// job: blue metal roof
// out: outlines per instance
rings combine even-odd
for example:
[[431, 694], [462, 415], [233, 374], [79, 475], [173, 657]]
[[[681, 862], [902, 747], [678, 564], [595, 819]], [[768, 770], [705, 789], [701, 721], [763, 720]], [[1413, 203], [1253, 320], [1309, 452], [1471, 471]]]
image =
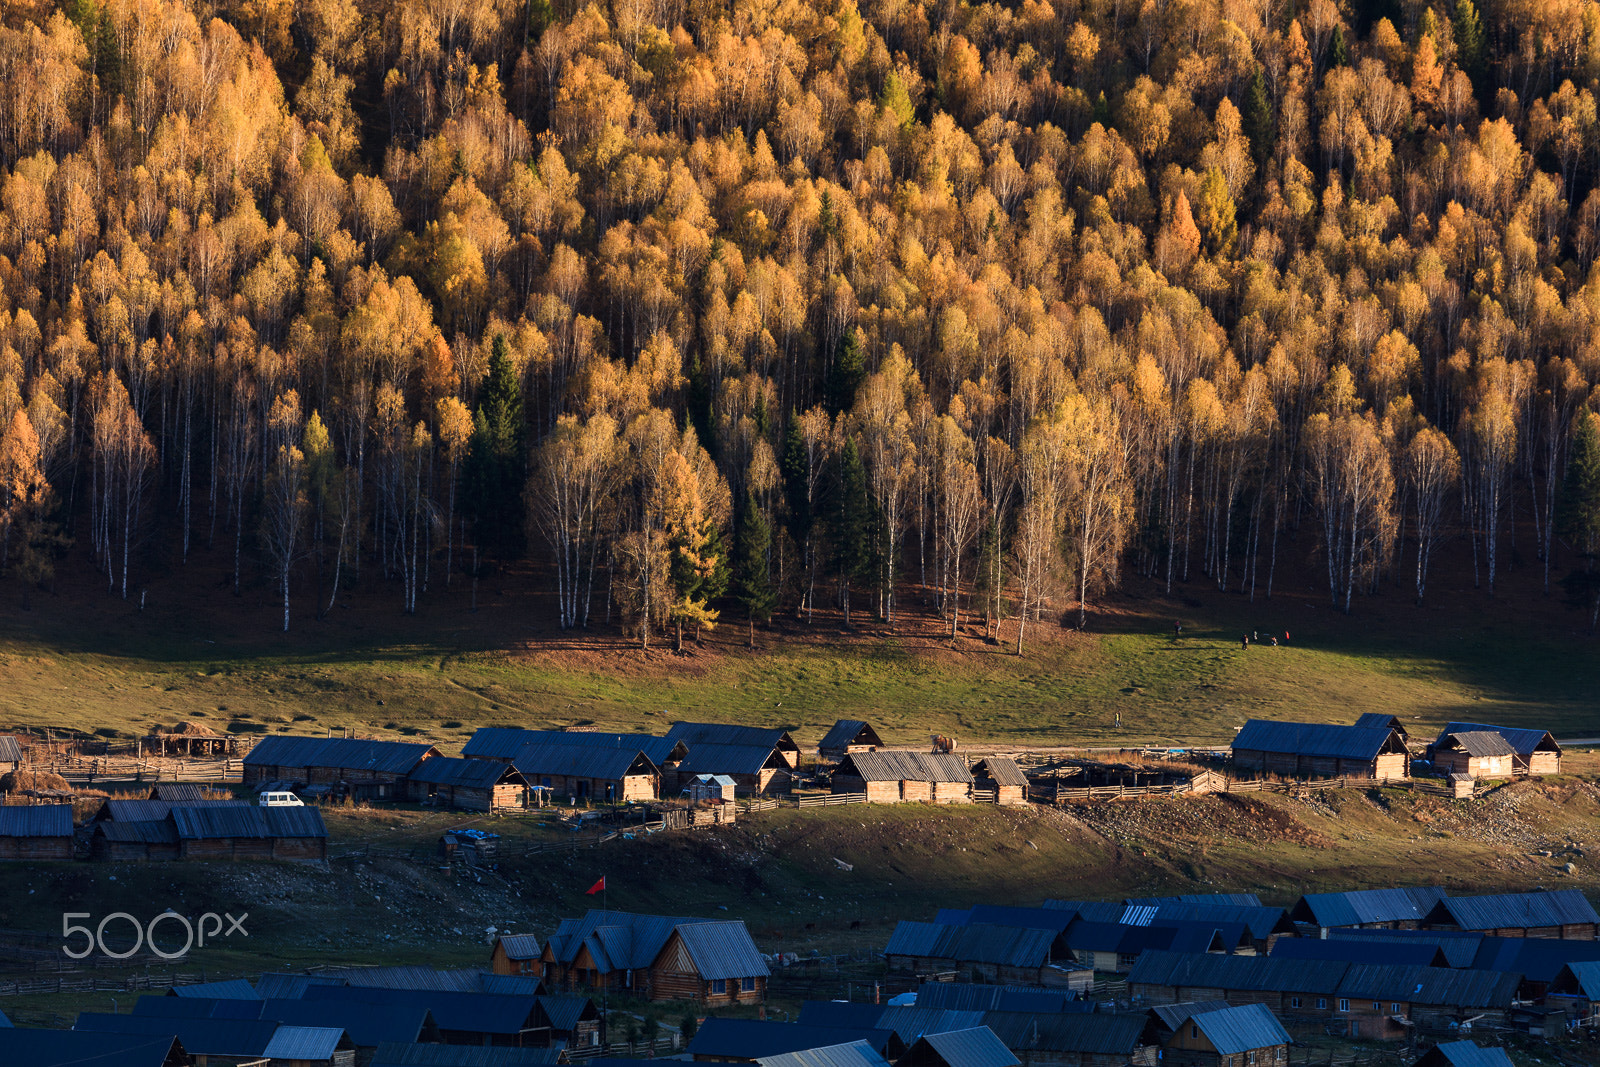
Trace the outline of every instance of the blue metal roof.
[[1220, 1055], [1233, 1055], [1260, 1049], [1290, 1044], [1291, 1038], [1273, 1013], [1265, 1005], [1258, 1003], [1219, 1009], [1195, 1014], [1189, 1018], [1188, 1024], [1198, 1028]]
[[1076, 1000], [1074, 994], [1064, 991], [1038, 988], [947, 982], [929, 982], [922, 985], [917, 992], [916, 1006], [971, 1011], [989, 1011], [993, 1010], [1043, 1012], [1057, 1012], [1069, 1009], [1068, 1004], [1091, 1004]]
[[425, 743], [272, 735], [260, 740], [244, 758], [245, 765], [296, 768], [323, 768], [403, 775], [410, 771], [424, 758], [439, 754], [433, 746]]
[[330, 1060], [336, 1051], [353, 1048], [352, 1043], [343, 1028], [281, 1025], [276, 1030], [263, 1053], [265, 1057], [276, 1060]]
[[316, 988], [313, 995], [320, 1001], [374, 1005], [430, 1012], [441, 1029], [474, 1033], [514, 1036], [525, 1030], [538, 1028], [543, 1021], [536, 995], [516, 996], [512, 995], [352, 986]]
[[576, 959], [580, 950], [587, 947], [605, 970], [648, 968], [658, 956], [677, 926], [705, 920], [592, 909], [579, 919], [563, 919], [555, 932], [546, 942], [556, 962], [569, 965]]
[[1327, 940], [1311, 938], [1282, 938], [1273, 945], [1269, 956], [1274, 959], [1315, 960], [1384, 965], [1427, 966], [1451, 966], [1448, 959], [1438, 944], [1414, 939], [1402, 941], [1392, 940]]
[[38, 838], [69, 837], [73, 834], [72, 804], [47, 804], [43, 805], [14, 805], [0, 806], [0, 837]]
[[79, 1014], [74, 1025], [74, 1031], [151, 1035], [175, 1035], [192, 1056], [261, 1057], [279, 1025], [275, 1021], [259, 1020], [167, 1017], [85, 1012]]
[[653, 775], [660, 772], [655, 764], [637, 748], [615, 748], [569, 744], [533, 743], [524, 746], [515, 757], [512, 765], [532, 782], [545, 775], [574, 777], [618, 781], [631, 775]]
[[871, 1030], [877, 1028], [880, 1019], [887, 1009], [881, 1005], [857, 1002], [806, 1000], [802, 1006], [797, 1020], [803, 1025], [823, 1028]]
[[906, 1058], [915, 1063], [925, 1063], [928, 1053], [948, 1067], [1019, 1067], [1021, 1061], [986, 1025], [965, 1029], [924, 1035], [908, 1053]]
[[1252, 908], [1257, 909], [1265, 907], [1259, 897], [1253, 893], [1217, 893], [1213, 894], [1184, 894], [1173, 896], [1138, 898], [1126, 898], [1123, 903], [1127, 905], [1150, 905], [1159, 907], [1173, 905], [1205, 905]]
[[902, 921], [891, 936], [884, 955], [947, 959], [963, 963], [986, 963], [1023, 967], [1038, 967], [1050, 962], [1051, 951], [1059, 932], [1054, 930], [1025, 928], [978, 923], [962, 926]]
[[74, 1031], [47, 1029], [0, 1028], [0, 1062], [35, 1067], [165, 1067], [169, 1060], [187, 1062], [182, 1045], [174, 1035]]
[[1465, 930], [1489, 930], [1509, 928], [1547, 927], [1571, 924], [1600, 924], [1600, 916], [1581, 891], [1574, 889], [1565, 890], [1463, 897], [1443, 897], [1426, 916], [1427, 923], [1448, 923]]
[[554, 1031], [573, 1032], [585, 1018], [598, 1019], [598, 1011], [589, 997], [573, 994], [555, 994], [551, 995], [540, 995], [538, 999]]
[[[1467, 967], [1472, 965], [1485, 939], [1482, 934], [1473, 932], [1411, 930], [1376, 930], [1335, 928], [1327, 931], [1327, 942], [1350, 941], [1380, 943], [1425, 944], [1438, 948], [1452, 967]], [[1309, 939], [1284, 939], [1289, 940], [1313, 940]]]
[[885, 1052], [894, 1036], [891, 1030], [883, 1029], [823, 1028], [805, 1024], [710, 1017], [704, 1021], [689, 1044], [687, 1051], [693, 1056], [753, 1060], [767, 1056], [864, 1041], [876, 1052]]
[[679, 924], [676, 931], [694, 963], [701, 978], [709, 980], [742, 978], [771, 975], [770, 969], [751, 938], [743, 920], [729, 920]]
[[1023, 1054], [1031, 1051], [1062, 1052], [1129, 1057], [1140, 1047], [1151, 1042], [1145, 1037], [1152, 1026], [1146, 1015], [1086, 1014], [1054, 1014], [991, 1012], [984, 1015], [983, 1022], [1013, 1051]]
[[855, 1041], [845, 1044], [765, 1056], [756, 1061], [762, 1067], [887, 1067], [887, 1061], [864, 1041]]
[[1565, 964], [1600, 963], [1600, 941], [1571, 940], [1540, 938], [1486, 938], [1476, 943], [1477, 951], [1465, 965], [1475, 969], [1522, 973], [1531, 982], [1550, 982]]
[[1291, 918], [1298, 922], [1307, 922], [1323, 927], [1354, 926], [1377, 923], [1422, 920], [1446, 894], [1442, 888], [1430, 886], [1418, 886], [1304, 895], [1290, 911]]
[[1404, 744], [1392, 729], [1250, 719], [1232, 741], [1232, 751], [1260, 751], [1357, 760], [1372, 760], [1385, 751], [1404, 752]]
[[260, 1000], [259, 996], [247, 980], [241, 978], [231, 980], [179, 985], [171, 988], [168, 995], [183, 998], [229, 999]]
[[1496, 1047], [1480, 1047], [1471, 1041], [1464, 1040], [1440, 1044], [1425, 1054], [1418, 1062], [1432, 1062], [1436, 1060], [1451, 1067], [1513, 1067], [1513, 1062], [1504, 1048]]

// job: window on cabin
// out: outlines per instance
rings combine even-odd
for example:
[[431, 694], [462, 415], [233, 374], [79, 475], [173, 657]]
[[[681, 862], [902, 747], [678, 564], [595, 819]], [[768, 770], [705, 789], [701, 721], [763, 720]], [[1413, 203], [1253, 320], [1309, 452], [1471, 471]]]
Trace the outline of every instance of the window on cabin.
[[1349, 1000], [1342, 997], [1339, 1001], [1339, 1011], [1346, 1012], [1350, 1011]]
[[712, 994], [717, 995], [725, 994], [727, 991], [727, 984], [725, 979], [717, 979], [711, 981], [711, 990]]
[[1382, 1005], [1381, 1002], [1375, 1001], [1372, 1003], [1373, 1011], [1381, 1013], [1382, 1009]]
[[1199, 1033], [1197, 1025], [1191, 1024], [1191, 1038], [1198, 1039]]
[[1318, 1009], [1326, 1009], [1327, 1005], [1327, 1001], [1326, 998], [1318, 998], [1316, 1005]]
[[1298, 1009], [1302, 1007], [1302, 1001], [1300, 997], [1291, 997], [1291, 1008]]
[[754, 992], [756, 988], [756, 981], [754, 977], [745, 977], [740, 980], [740, 988], [742, 992]]
[[1247, 1052], [1247, 1064], [1252, 1065], [1256, 1063], [1257, 1056], [1256, 1055], [1256, 1051], [1251, 1050]]
[[1397, 1015], [1401, 1013], [1402, 1007], [1399, 1002], [1391, 1002], [1391, 1013]]

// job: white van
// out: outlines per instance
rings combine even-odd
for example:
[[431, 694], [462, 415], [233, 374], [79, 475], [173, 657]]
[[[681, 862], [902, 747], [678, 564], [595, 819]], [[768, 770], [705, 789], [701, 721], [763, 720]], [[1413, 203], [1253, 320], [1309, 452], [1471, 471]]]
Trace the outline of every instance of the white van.
[[302, 800], [292, 792], [282, 792], [270, 791], [261, 793], [259, 797], [259, 806], [266, 807], [279, 807], [304, 806]]

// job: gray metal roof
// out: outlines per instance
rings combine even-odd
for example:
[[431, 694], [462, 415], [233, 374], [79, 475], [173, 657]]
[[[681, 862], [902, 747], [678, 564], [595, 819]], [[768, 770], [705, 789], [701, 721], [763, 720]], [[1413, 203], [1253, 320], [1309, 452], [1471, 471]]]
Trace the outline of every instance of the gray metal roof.
[[988, 757], [975, 764], [971, 772], [973, 777], [979, 779], [991, 779], [1001, 786], [1028, 786], [1028, 779], [1013, 759], [998, 757]]
[[1458, 748], [1473, 757], [1487, 757], [1514, 756], [1516, 752], [1509, 742], [1499, 733], [1491, 731], [1464, 731], [1447, 734], [1437, 742], [1435, 749]]
[[1354, 926], [1377, 923], [1405, 921], [1420, 921], [1445, 896], [1444, 889], [1431, 886], [1419, 886], [1304, 895], [1291, 910], [1291, 919], [1324, 927]]
[[1489, 724], [1462, 722], [1450, 722], [1443, 728], [1438, 740], [1442, 741], [1449, 734], [1470, 731], [1490, 731], [1500, 734], [1512, 747], [1517, 754], [1526, 756], [1537, 750], [1561, 752], [1560, 748], [1548, 730], [1504, 727]]
[[882, 747], [883, 741], [871, 725], [862, 720], [838, 720], [829, 730], [819, 743], [818, 747], [820, 751], [841, 750], [852, 744], [861, 744]]
[[299, 768], [323, 768], [403, 775], [411, 771], [423, 758], [439, 755], [434, 747], [426, 743], [273, 735], [260, 740], [244, 758], [246, 765]]
[[640, 750], [565, 744], [528, 744], [521, 748], [512, 765], [536, 785], [538, 777], [548, 775], [619, 781], [628, 776], [658, 774], [658, 767]]
[[1039, 967], [1049, 962], [1057, 931], [985, 924], [975, 924], [963, 926], [903, 921], [897, 925], [885, 950], [885, 955], [947, 959], [963, 963], [985, 963], [1022, 967]]
[[134, 821], [141, 822], [165, 819], [171, 808], [171, 801], [148, 799], [119, 799], [113, 798], [105, 801], [96, 817], [103, 821]]
[[765, 1056], [755, 1061], [763, 1067], [887, 1067], [888, 1062], [863, 1039], [844, 1044]]
[[515, 727], [479, 727], [462, 748], [462, 756], [469, 758], [484, 758], [510, 761], [514, 758], [524, 745], [530, 740], [529, 736], [533, 731]]
[[524, 778], [513, 766], [490, 760], [448, 757], [435, 757], [423, 761], [407, 775], [408, 780], [415, 782], [464, 788], [488, 789], [504, 781], [524, 785]]
[[939, 1061], [950, 1067], [1018, 1067], [1021, 1061], [986, 1025], [966, 1029], [923, 1035], [906, 1055], [910, 1061], [921, 1063], [929, 1052]]
[[952, 754], [931, 754], [903, 751], [878, 751], [847, 754], [840, 762], [834, 776], [854, 776], [866, 781], [912, 781], [970, 783], [973, 776], [963, 757]]
[[207, 787], [197, 783], [170, 782], [157, 784], [153, 787], [151, 799], [159, 801], [174, 802], [199, 802], [207, 800]]
[[585, 1018], [598, 1019], [598, 1011], [589, 997], [575, 994], [548, 994], [538, 996], [539, 1003], [544, 1010], [553, 1030], [564, 1032], [572, 1032]]
[[536, 1028], [542, 1020], [536, 996], [354, 986], [315, 988], [314, 996], [319, 1000], [376, 1005], [430, 1011], [441, 1029], [483, 1034], [514, 1036], [525, 1030]]
[[1183, 1001], [1170, 1004], [1152, 1006], [1148, 1012], [1159, 1020], [1168, 1030], [1176, 1030], [1193, 1015], [1203, 1012], [1220, 1010], [1229, 1006], [1225, 1000], [1210, 1000], [1206, 1001]]
[[523, 934], [515, 935], [503, 934], [498, 937], [498, 942], [508, 959], [517, 960], [538, 959], [542, 952], [542, 946], [537, 936], [532, 934]]
[[72, 804], [50, 804], [46, 805], [14, 805], [0, 806], [0, 837], [38, 838], [69, 837], [73, 834]]
[[1573, 889], [1515, 894], [1500, 894], [1464, 897], [1445, 897], [1438, 902], [1425, 918], [1429, 924], [1450, 923], [1464, 930], [1490, 930], [1501, 928], [1547, 927], [1568, 924], [1600, 923], [1600, 916], [1581, 891]]
[[1451, 1067], [1513, 1067], [1513, 1062], [1504, 1048], [1496, 1047], [1481, 1047], [1470, 1041], [1462, 1040], [1440, 1044], [1428, 1052], [1419, 1061], [1438, 1061]]
[[171, 816], [181, 839], [263, 838], [271, 837], [262, 809], [256, 806], [243, 805], [223, 807], [203, 807], [177, 806], [172, 809]]
[[22, 758], [20, 747], [18, 740], [14, 735], [0, 735], [0, 762], [20, 762]]
[[865, 1041], [876, 1052], [884, 1052], [894, 1035], [886, 1029], [826, 1028], [795, 1023], [709, 1017], [702, 1024], [688, 1045], [690, 1055], [739, 1060], [756, 1060], [762, 1057], [845, 1044], [859, 1040]]
[[1408, 733], [1399, 717], [1391, 714], [1372, 712], [1360, 715], [1353, 725], [1364, 728], [1387, 728], [1395, 730], [1404, 738], [1408, 738]]
[[163, 1067], [171, 1059], [185, 1061], [182, 1044], [171, 1034], [159, 1035], [21, 1028], [0, 1028], [0, 1062], [35, 1067]]
[[[988, 1026], [967, 1028], [926, 1034], [917, 1042], [949, 1067], [1018, 1067], [1020, 1060]], [[914, 1052], [910, 1058], [918, 1059]]]
[[1291, 1038], [1271, 1010], [1262, 1004], [1257, 1003], [1196, 1013], [1189, 1018], [1188, 1024], [1198, 1028], [1221, 1055], [1231, 1055], [1290, 1043]]
[[676, 933], [682, 940], [701, 977], [708, 980], [729, 979], [770, 975], [770, 969], [755, 945], [742, 919], [682, 924], [676, 927]]
[[706, 742], [695, 742], [689, 746], [688, 753], [678, 765], [681, 774], [703, 774], [757, 775], [763, 769], [788, 770], [789, 764], [774, 746], [761, 744], [726, 744]]
[[475, 1046], [386, 1042], [379, 1045], [368, 1067], [540, 1067], [558, 1062], [562, 1050], [555, 1048], [487, 1047]]
[[258, 809], [262, 812], [269, 836], [289, 838], [326, 838], [328, 834], [320, 809], [313, 805], [299, 806], [277, 806]]
[[1329, 960], [1353, 963], [1388, 965], [1434, 966], [1450, 966], [1449, 959], [1437, 943], [1417, 939], [1401, 940], [1339, 940], [1308, 938], [1281, 938], [1272, 947], [1270, 957], [1276, 959]]
[[917, 990], [916, 1006], [971, 1011], [1009, 1011], [1054, 1012], [1065, 1010], [1067, 1004], [1074, 1003], [1074, 994], [1066, 991], [1041, 988], [947, 982], [927, 982]]
[[570, 965], [584, 947], [602, 955], [595, 961], [607, 970], [624, 968], [633, 969], [648, 967], [657, 957], [678, 925], [703, 922], [707, 920], [592, 909], [581, 918], [562, 919], [555, 933], [547, 940], [547, 946], [556, 962]]
[[798, 747], [787, 732], [781, 728], [769, 728], [732, 724], [685, 722], [675, 722], [665, 735], [669, 738], [685, 742], [691, 751], [699, 745], [712, 745], [763, 746], [767, 748], [798, 752]]
[[330, 1060], [336, 1051], [353, 1047], [343, 1028], [279, 1025], [262, 1054], [267, 1058], [294, 1060]]
[[1405, 752], [1404, 743], [1392, 729], [1250, 719], [1232, 741], [1232, 751], [1261, 751], [1358, 760], [1372, 760], [1384, 752]]
[[163, 844], [176, 844], [179, 840], [175, 824], [169, 819], [134, 821], [108, 821], [95, 824], [95, 834], [109, 841], [121, 843]]
[[485, 727], [476, 731], [463, 748], [463, 757], [513, 761], [528, 744], [552, 744], [612, 748], [631, 748], [643, 752], [658, 767], [664, 762], [682, 758], [688, 747], [676, 739], [642, 733], [614, 733], [580, 730], [564, 731], [493, 727]]

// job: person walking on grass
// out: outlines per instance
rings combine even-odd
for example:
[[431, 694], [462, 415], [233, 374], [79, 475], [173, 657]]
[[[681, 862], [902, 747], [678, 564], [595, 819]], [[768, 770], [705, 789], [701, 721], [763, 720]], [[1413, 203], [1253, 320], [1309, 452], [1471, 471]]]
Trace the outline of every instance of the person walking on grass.
[[1250, 643], [1250, 636], [1247, 634], [1242, 637], [1242, 649], [1247, 651]]
[[1175, 642], [1181, 638], [1182, 627], [1180, 622], [1175, 621], [1173, 629], [1174, 631], [1173, 641]]

